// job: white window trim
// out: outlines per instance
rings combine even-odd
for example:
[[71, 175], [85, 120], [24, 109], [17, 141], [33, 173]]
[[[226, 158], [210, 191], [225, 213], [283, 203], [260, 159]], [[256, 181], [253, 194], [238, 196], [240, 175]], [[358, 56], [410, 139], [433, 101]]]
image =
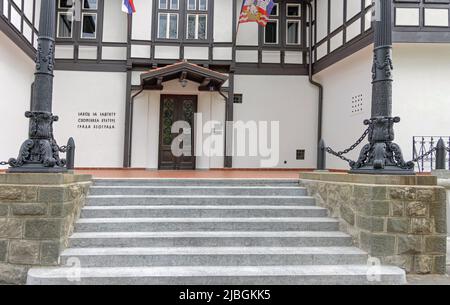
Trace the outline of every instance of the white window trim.
[[275, 22], [277, 26], [276, 27], [276, 43], [266, 42], [266, 36], [265, 27], [264, 30], [264, 44], [267, 45], [278, 45], [279, 43], [279, 21], [276, 19], [269, 19], [268, 22]]
[[[289, 45], [301, 45], [301, 29], [300, 31], [301, 24], [300, 20], [286, 20], [286, 44]], [[289, 23], [297, 23], [298, 25], [298, 43], [290, 43], [288, 40], [289, 32], [288, 34], [288, 29]]]
[[205, 0], [206, 2], [206, 6], [204, 10], [200, 9], [200, 1], [202, 0], [197, 0], [199, 1], [198, 6], [198, 10], [201, 11], [208, 11], [208, 4], [209, 0]]
[[179, 10], [180, 6], [180, 0], [177, 0], [177, 5], [176, 7], [172, 7], [172, 0], [167, 0], [170, 2], [169, 6], [170, 4], [170, 9], [173, 10]]
[[[83, 39], [92, 40], [97, 39], [98, 23], [98, 18], [97, 13], [90, 13], [92, 12], [87, 13], [83, 12], [85, 13], [82, 13], [81, 22], [80, 36], [82, 40]], [[85, 15], [95, 16], [96, 24], [95, 32], [95, 36], [93, 37], [83, 37], [84, 20], [84, 16], [87, 16]]]
[[82, 8], [85, 10], [98, 10], [98, 0], [96, 0], [96, 7], [94, 8], [86, 8], [85, 6], [85, 2], [84, 0], [80, 0], [82, 1]]
[[[288, 3], [286, 6], [286, 17], [289, 18], [300, 18], [301, 16], [301, 6], [300, 4]], [[298, 11], [300, 13], [297, 15], [289, 15], [288, 13], [289, 7], [298, 7]]]
[[170, 4], [169, 1], [171, 0], [166, 0], [166, 7], [162, 7], [161, 4], [161, 0], [158, 0], [158, 8], [161, 9], [166, 10], [164, 9], [169, 9]]
[[70, 33], [71, 33], [70, 37], [61, 37], [59, 36], [60, 24], [60, 15], [68, 15], [72, 17], [73, 20], [73, 15], [71, 11], [67, 11], [69, 12], [58, 12], [57, 21], [58, 19], [57, 26], [57, 38], [64, 39], [71, 39], [73, 38], [73, 34], [74, 24], [72, 19], [72, 24]]
[[189, 8], [189, 4], [190, 0], [187, 0], [186, 3], [186, 10], [189, 11], [196, 11], [197, 9], [197, 0], [194, 0], [194, 8], [192, 9]]
[[[158, 13], [158, 33], [157, 38], [160, 39], [169, 39], [171, 40], [178, 39], [179, 35], [179, 14], [177, 13]], [[170, 15], [176, 15], [177, 17], [177, 25], [176, 38], [169, 38], [170, 36]], [[167, 20], [166, 33], [165, 37], [159, 37], [161, 23], [160, 25], [160, 16], [162, 15], [167, 15]]]
[[[205, 32], [205, 39], [201, 39], [203, 40], [207, 40], [208, 38], [208, 15], [206, 14], [187, 14], [186, 22], [186, 39], [191, 40], [198, 40], [199, 33], [198, 28], [199, 30], [199, 17], [202, 16], [206, 17], [205, 19], [206, 23]], [[189, 36], [189, 25], [188, 27], [189, 16], [195, 16], [195, 38], [188, 38]]]
[[274, 3], [274, 7], [277, 7], [277, 11], [276, 9], [277, 14], [275, 15], [271, 15], [271, 12], [269, 12], [269, 17], [279, 17], [280, 13], [279, 9], [279, 5], [278, 3]]

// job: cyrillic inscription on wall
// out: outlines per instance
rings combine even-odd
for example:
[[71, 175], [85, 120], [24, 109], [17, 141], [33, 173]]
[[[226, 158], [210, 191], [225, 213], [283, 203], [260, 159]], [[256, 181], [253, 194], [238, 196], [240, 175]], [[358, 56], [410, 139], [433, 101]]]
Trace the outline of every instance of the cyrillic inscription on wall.
[[79, 112], [77, 118], [77, 129], [96, 130], [112, 130], [116, 129], [116, 112]]

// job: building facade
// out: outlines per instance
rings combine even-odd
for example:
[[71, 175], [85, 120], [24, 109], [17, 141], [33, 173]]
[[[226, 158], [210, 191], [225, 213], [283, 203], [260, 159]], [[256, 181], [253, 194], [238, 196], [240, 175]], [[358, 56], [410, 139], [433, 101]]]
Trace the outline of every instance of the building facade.
[[[372, 0], [277, 0], [266, 28], [253, 24], [238, 24], [242, 0], [135, 0], [136, 13], [129, 16], [121, 11], [121, 0], [57, 0], [57, 34], [54, 94], [54, 113], [61, 118], [55, 125], [55, 136], [60, 142], [72, 136], [77, 142], [76, 167], [171, 169], [251, 168], [261, 167], [311, 169], [316, 167], [318, 142], [321, 137], [333, 148], [342, 149], [351, 145], [364, 131], [363, 120], [370, 118], [372, 54], [373, 45]], [[450, 136], [448, 121], [450, 88], [447, 84], [450, 77], [450, 1], [404, 1], [394, 0], [394, 114], [403, 118], [396, 128], [397, 141], [403, 149], [406, 159], [412, 158], [414, 136]], [[39, 19], [40, 0], [0, 0], [0, 69], [1, 99], [4, 117], [0, 125], [5, 130], [13, 128], [15, 133], [4, 133], [0, 155], [2, 161], [16, 155], [22, 139], [16, 134], [27, 134], [27, 121], [21, 118], [29, 106]], [[191, 141], [182, 148], [194, 157], [175, 157], [171, 149], [171, 144], [179, 132], [172, 125], [178, 120], [187, 121], [190, 125], [180, 127]], [[225, 122], [234, 122], [258, 133], [236, 134]], [[347, 163], [329, 157], [328, 166], [335, 169], [347, 169]], [[319, 92], [318, 82], [323, 88], [323, 97]], [[357, 150], [349, 156], [356, 159]]]

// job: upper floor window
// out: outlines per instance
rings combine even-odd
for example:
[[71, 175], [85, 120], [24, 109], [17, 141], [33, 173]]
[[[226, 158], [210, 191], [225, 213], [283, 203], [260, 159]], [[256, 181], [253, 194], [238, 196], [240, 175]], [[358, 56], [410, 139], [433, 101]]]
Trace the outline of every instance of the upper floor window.
[[[269, 15], [269, 19], [264, 31], [264, 44], [269, 45], [278, 45], [281, 43], [285, 45], [301, 45], [301, 4], [295, 3], [286, 3], [285, 5], [282, 3], [276, 3]], [[280, 37], [281, 27], [285, 27], [285, 37]]]
[[[208, 0], [158, 0], [158, 10], [157, 14], [158, 24], [158, 30], [157, 39], [177, 39], [200, 40], [207, 40], [207, 30], [208, 18], [207, 14], [208, 6]], [[185, 27], [182, 26], [184, 22]], [[180, 34], [180, 28], [182, 29]]]
[[269, 21], [268, 21], [266, 26], [264, 29], [264, 43], [267, 44], [278, 44], [279, 42], [279, 36], [278, 38], [280, 16], [279, 15], [279, 4], [275, 3], [269, 15]]
[[[75, 24], [79, 21], [80, 29], [80, 38], [85, 39], [97, 39], [97, 26], [98, 4], [98, 0], [58, 0], [57, 15], [57, 38], [68, 39], [73, 38], [75, 29]], [[74, 20], [76, 15], [80, 16], [79, 20]], [[81, 12], [81, 14], [77, 14], [76, 11]]]
[[300, 4], [287, 4], [286, 9], [286, 44], [291, 45], [300, 45], [300, 31], [301, 19], [300, 21], [301, 13], [301, 8]]

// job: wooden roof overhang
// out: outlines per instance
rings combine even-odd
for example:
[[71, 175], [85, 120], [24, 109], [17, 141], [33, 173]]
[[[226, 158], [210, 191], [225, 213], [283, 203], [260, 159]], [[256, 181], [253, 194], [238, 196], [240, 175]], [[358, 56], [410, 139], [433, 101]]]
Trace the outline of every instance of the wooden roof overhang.
[[201, 91], [220, 91], [223, 84], [227, 81], [228, 77], [224, 74], [184, 61], [174, 64], [152, 70], [146, 73], [141, 74], [140, 81], [141, 79], [141, 85], [144, 90], [163, 90], [165, 82], [177, 79], [182, 83], [189, 80], [200, 84], [198, 90]]

